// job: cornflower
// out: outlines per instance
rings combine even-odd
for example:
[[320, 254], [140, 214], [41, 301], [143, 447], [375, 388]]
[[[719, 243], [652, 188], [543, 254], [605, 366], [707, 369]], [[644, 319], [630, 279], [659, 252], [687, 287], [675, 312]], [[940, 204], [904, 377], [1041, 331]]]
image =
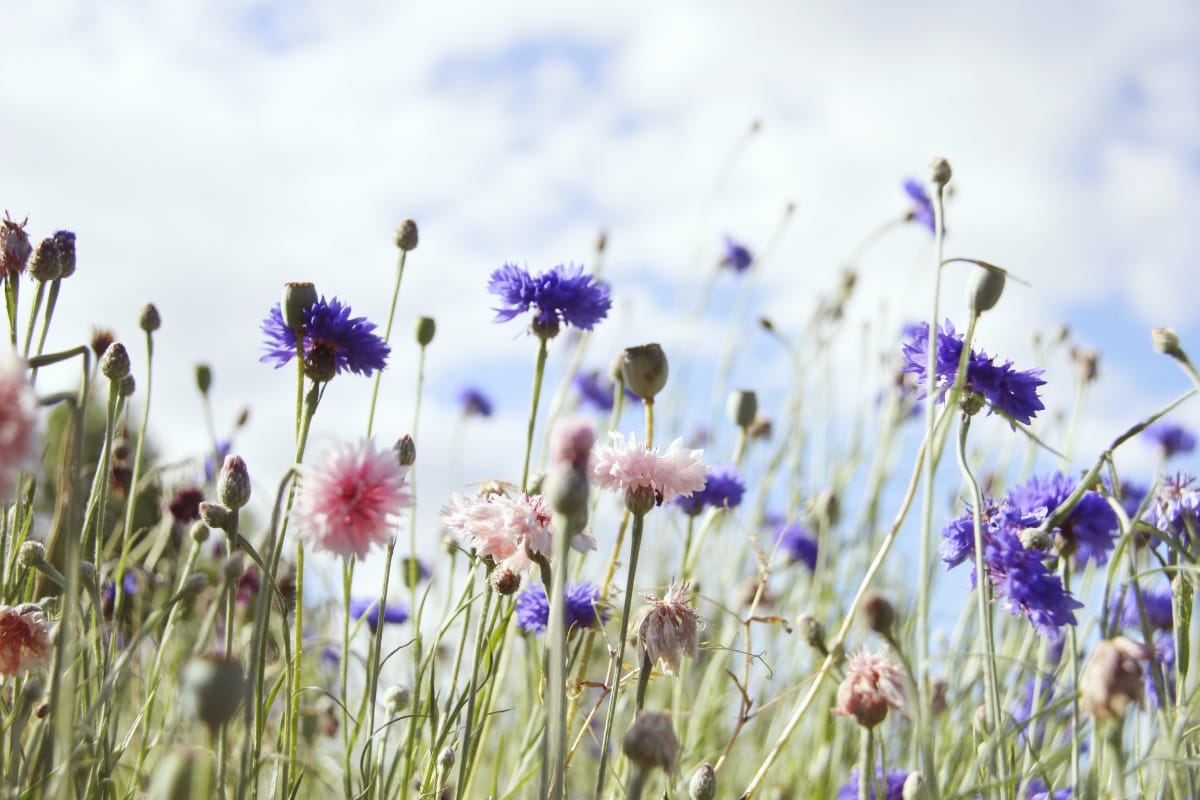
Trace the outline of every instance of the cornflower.
[[[301, 331], [306, 371], [316, 380], [327, 380], [345, 371], [367, 376], [385, 367], [391, 348], [375, 332], [376, 325], [363, 317], [350, 317], [351, 309], [335, 297], [328, 300], [323, 297], [303, 310]], [[272, 364], [279, 369], [297, 356], [296, 333], [284, 321], [281, 306], [277, 302], [261, 325], [265, 337], [265, 353], [259, 361]]]
[[719, 266], [731, 268], [734, 272], [741, 273], [747, 270], [753, 263], [753, 254], [742, 244], [727, 235], [724, 238], [724, 252]]
[[[441, 522], [445, 528], [465, 539], [480, 558], [490, 558], [498, 569], [520, 574], [532, 565], [531, 552], [549, 560], [552, 554], [551, 511], [541, 495], [520, 494], [514, 497], [501, 493], [482, 496], [452, 495], [450, 502], [441, 510]], [[571, 546], [578, 551], [595, 550], [595, 542], [590, 533], [586, 531], [572, 538]]]
[[675, 439], [661, 455], [657, 448], [649, 449], [639, 444], [636, 433], [631, 433], [627, 440], [620, 432], [613, 431], [609, 433], [611, 444], [596, 447], [593, 453], [592, 475], [598, 486], [624, 495], [627, 506], [632, 496], [647, 492], [656, 506], [682, 495], [689, 495], [704, 488], [706, 484], [706, 470], [702, 461], [703, 451], [684, 448], [682, 438]]
[[459, 393], [459, 401], [464, 416], [477, 416], [485, 418], [491, 417], [494, 412], [494, 407], [492, 401], [482, 391], [475, 387], [466, 387]]
[[1156, 444], [1160, 450], [1164, 459], [1170, 458], [1178, 454], [1190, 453], [1195, 449], [1197, 442], [1196, 436], [1186, 429], [1176, 424], [1167, 422], [1157, 422], [1144, 430], [1143, 435]]
[[[599, 606], [600, 598], [600, 589], [589, 583], [567, 585], [565, 593], [565, 622], [568, 632], [577, 629], [597, 627], [609, 618]], [[550, 608], [546, 591], [541, 585], [531, 585], [517, 596], [515, 607], [518, 624], [523, 630], [540, 635], [544, 634], [548, 625]]]
[[745, 485], [731, 466], [723, 468], [711, 469], [707, 472], [704, 488], [687, 496], [676, 497], [674, 503], [690, 516], [698, 515], [705, 507], [721, 508], [735, 508], [741, 503], [745, 490]]
[[536, 276], [513, 264], [505, 264], [490, 275], [488, 291], [500, 298], [501, 306], [495, 309], [497, 322], [507, 321], [532, 309], [536, 310], [533, 323], [535, 330], [546, 338], [553, 338], [563, 323], [588, 331], [606, 317], [611, 305], [610, 291], [608, 286], [595, 280], [593, 276], [584, 274], [582, 265], [559, 265]]
[[43, 609], [36, 604], [28, 603], [13, 607], [0, 605], [0, 677], [11, 677], [26, 671], [43, 672], [49, 668], [53, 651], [52, 628]]
[[[374, 632], [379, 625], [380, 619], [379, 602], [378, 598], [352, 598], [349, 607], [349, 614], [352, 620], [360, 620], [365, 617], [370, 630]], [[404, 606], [398, 603], [385, 603], [383, 610], [383, 623], [388, 624], [401, 624], [409, 619], [409, 612]]]
[[[1098, 567], [1104, 564], [1113, 548], [1119, 523], [1115, 513], [1104, 498], [1090, 489], [1079, 500], [1057, 529], [1063, 539], [1060, 553], [1072, 555], [1075, 562], [1081, 565], [1090, 561]], [[1023, 514], [1040, 521], [1046, 517], [1072, 494], [1076, 487], [1076, 481], [1056, 472], [1048, 476], [1034, 477], [1009, 493], [1009, 503]]]
[[904, 181], [903, 188], [913, 203], [907, 215], [907, 220], [927, 228], [932, 235], [935, 231], [935, 214], [931, 198], [921, 183], [914, 179], [910, 178]]

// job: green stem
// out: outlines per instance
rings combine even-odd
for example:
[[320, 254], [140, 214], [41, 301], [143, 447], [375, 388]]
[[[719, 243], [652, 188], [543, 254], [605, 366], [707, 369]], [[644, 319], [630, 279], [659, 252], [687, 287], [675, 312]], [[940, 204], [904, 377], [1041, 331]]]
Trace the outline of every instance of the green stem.
[[526, 492], [528, 488], [528, 478], [532, 447], [538, 407], [544, 372], [548, 354], [548, 338], [538, 336], [539, 344], [535, 368], [533, 389], [527, 430], [526, 443], [521, 482], [521, 491]]
[[45, 283], [42, 281], [38, 281], [33, 304], [28, 316], [27, 327], [24, 346], [22, 353], [25, 359], [29, 358], [32, 342], [34, 328], [38, 312], [40, 311], [45, 292]]
[[485, 590], [483, 610], [480, 616], [475, 647], [465, 723], [463, 728], [459, 753], [459, 772], [456, 793], [456, 800], [462, 800], [468, 776], [468, 766], [472, 760], [471, 756], [471, 741], [477, 695], [480, 690], [479, 681], [479, 668], [484, 656], [484, 647], [487, 640], [488, 622], [488, 614], [494, 592], [489, 584]]
[[872, 800], [876, 797], [873, 787], [874, 780], [873, 757], [873, 740], [872, 729], [868, 727], [863, 727], [860, 742], [860, 766], [858, 786], [858, 800]]
[[121, 553], [114, 579], [114, 604], [113, 619], [120, 619], [125, 602], [125, 595], [123, 581], [132, 540], [133, 519], [137, 503], [137, 493], [143, 464], [144, 448], [152, 395], [153, 336], [148, 330], [146, 334], [147, 358], [145, 396], [143, 404], [143, 413], [138, 433], [130, 484], [130, 491], [126, 503], [126, 512], [122, 532], [122, 544]]
[[578, 530], [571, 517], [555, 512], [553, 520], [553, 556], [552, 587], [548, 587], [550, 607], [547, 634], [547, 690], [546, 715], [541, 797], [560, 800], [565, 796], [565, 758], [567, 731], [566, 679], [567, 669], [567, 636], [565, 608], [566, 579], [571, 540]]
[[[398, 259], [396, 277], [383, 338], [385, 343], [390, 341], [402, 278], [405, 266], [407, 251], [401, 249]], [[382, 371], [376, 371], [373, 384], [367, 424], [366, 434], [369, 439], [373, 431], [373, 423], [382, 375]]]

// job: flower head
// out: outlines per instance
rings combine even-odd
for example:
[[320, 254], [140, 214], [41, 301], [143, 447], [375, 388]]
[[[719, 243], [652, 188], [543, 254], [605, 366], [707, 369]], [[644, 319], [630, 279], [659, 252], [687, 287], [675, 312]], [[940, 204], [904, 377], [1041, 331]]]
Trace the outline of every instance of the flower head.
[[818, 553], [818, 543], [811, 533], [797, 521], [790, 521], [776, 518], [776, 527], [774, 538], [779, 550], [785, 553], [791, 563], [803, 562], [810, 571], [815, 571]]
[[[964, 386], [966, 390], [982, 397], [989, 406], [989, 413], [999, 412], [1015, 423], [1029, 424], [1037, 412], [1045, 408], [1038, 394], [1038, 387], [1045, 384], [1039, 369], [1024, 371], [1013, 370], [1011, 361], [997, 364], [996, 359], [982, 352], [971, 350], [968, 355]], [[937, 387], [944, 400], [945, 390], [953, 385], [963, 347], [963, 336], [956, 334], [951, 323], [947, 321], [937, 333], [936, 365]], [[921, 323], [911, 328], [912, 335], [903, 345], [904, 365], [901, 372], [918, 374], [923, 389], [927, 370], [929, 327], [927, 323]]]
[[627, 439], [619, 432], [613, 431], [609, 435], [612, 444], [597, 446], [593, 452], [592, 474], [598, 486], [626, 495], [637, 490], [647, 490], [653, 493], [658, 504], [669, 502], [679, 495], [689, 495], [704, 488], [706, 484], [706, 469], [702, 461], [703, 451], [686, 449], [681, 438], [675, 439], [661, 455], [657, 448], [649, 449], [640, 445], [634, 432]]
[[583, 266], [559, 265], [535, 276], [513, 264], [506, 264], [492, 273], [488, 286], [488, 291], [499, 297], [502, 305], [495, 309], [497, 322], [507, 321], [531, 309], [536, 309], [534, 325], [547, 330], [566, 324], [589, 331], [606, 316], [611, 306], [610, 290], [608, 286], [595, 280], [593, 276], [583, 274]]
[[832, 710], [834, 714], [854, 717], [859, 724], [871, 729], [885, 718], [890, 707], [902, 713], [907, 714], [907, 706], [901, 669], [884, 651], [872, 652], [862, 649], [848, 657], [846, 676], [837, 690], [837, 703]]
[[675, 503], [689, 515], [699, 514], [706, 506], [719, 509], [737, 507], [742, 501], [745, 490], [745, 485], [732, 467], [711, 469], [707, 472], [705, 485], [703, 489], [688, 496], [677, 497]]
[[26, 671], [46, 671], [50, 666], [53, 648], [52, 629], [42, 608], [35, 604], [25, 604], [14, 607], [0, 605], [0, 677], [14, 676]]
[[[1076, 563], [1083, 564], [1090, 561], [1097, 566], [1104, 565], [1113, 547], [1119, 523], [1115, 513], [1102, 496], [1089, 489], [1079, 500], [1058, 529]], [[1076, 487], [1076, 481], [1057, 472], [1049, 476], [1035, 477], [1012, 491], [1009, 496], [1010, 503], [1022, 513], [1041, 520], [1047, 516], [1070, 496]]]
[[459, 401], [464, 416], [477, 416], [485, 418], [491, 417], [494, 411], [493, 402], [482, 391], [475, 387], [466, 387], [459, 393]]
[[33, 388], [26, 377], [24, 363], [8, 347], [0, 347], [0, 508], [14, 500], [17, 489], [18, 476], [22, 470], [33, 467], [36, 463], [40, 438], [37, 426], [38, 402]]
[[[334, 375], [347, 371], [366, 376], [384, 368], [391, 348], [374, 332], [376, 326], [364, 317], [350, 317], [351, 309], [335, 297], [328, 300], [322, 298], [303, 309], [301, 329], [306, 370], [317, 380], [327, 380]], [[264, 363], [272, 363], [279, 369], [297, 356], [296, 333], [285, 323], [281, 307], [277, 302], [261, 326], [266, 338], [264, 355], [259, 359]]]
[[[568, 584], [565, 591], [565, 621], [568, 632], [578, 629], [597, 627], [609, 618], [600, 607], [600, 593], [598, 588], [588, 582], [580, 584]], [[518, 623], [522, 629], [532, 633], [544, 634], [548, 625], [550, 609], [545, 589], [539, 585], [531, 585], [517, 596], [515, 608]]]
[[935, 215], [932, 200], [922, 184], [916, 180], [911, 178], [904, 181], [903, 188], [913, 203], [907, 215], [909, 220], [928, 229], [932, 235], [935, 231]]
[[[578, 373], [573, 381], [573, 385], [578, 393], [580, 406], [589, 406], [599, 411], [608, 412], [612, 411], [614, 404], [614, 394], [615, 382], [597, 370]], [[627, 391], [627, 397], [633, 394]]]
[[1169, 458], [1177, 454], [1184, 454], [1192, 452], [1195, 448], [1197, 443], [1196, 436], [1186, 429], [1176, 424], [1165, 422], [1159, 422], [1150, 426], [1143, 431], [1144, 435], [1158, 446], [1164, 458]]
[[174, 521], [178, 524], [183, 525], [200, 518], [199, 505], [204, 499], [204, 494], [198, 487], [189, 485], [177, 489], [172, 497], [168, 507]]
[[1131, 585], [1123, 586], [1119, 591], [1119, 603], [1117, 612], [1121, 625], [1135, 631], [1142, 631], [1142, 614], [1144, 613], [1146, 622], [1151, 629], [1172, 630], [1173, 624], [1173, 599], [1170, 584], [1163, 584], [1155, 588], [1141, 588], [1140, 598], [1135, 594]]
[[[452, 495], [450, 502], [441, 511], [441, 521], [444, 527], [464, 538], [481, 558], [491, 558], [495, 563], [495, 569], [506, 570], [519, 574], [531, 566], [530, 552], [549, 558], [552, 553], [551, 509], [540, 495], [519, 494], [515, 496], [500, 493], [483, 496]], [[585, 532], [574, 537], [570, 545], [577, 550], [595, 550], [595, 542], [590, 533]]]
[[412, 503], [406, 488], [407, 467], [401, 467], [390, 447], [378, 451], [370, 439], [354, 444], [343, 444], [331, 448], [314, 465], [302, 467], [299, 493], [292, 514], [298, 537], [310, 546], [348, 559], [352, 556], [365, 557], [374, 546], [386, 544], [391, 538], [401, 510]]
[[1193, 532], [1200, 531], [1200, 488], [1194, 487], [1195, 477], [1181, 472], [1164, 479], [1146, 513], [1145, 520], [1156, 528], [1187, 543], [1191, 540]]
[[[904, 783], [908, 776], [908, 771], [900, 769], [889, 769], [885, 778], [881, 767], [876, 767], [876, 780], [872, 782], [869, 788], [869, 797], [873, 800], [877, 800], [876, 789], [876, 785], [884, 785], [883, 797], [878, 800], [902, 800]], [[859, 792], [860, 770], [858, 766], [851, 769], [848, 781], [838, 789], [837, 800], [858, 800]]]
[[[349, 615], [352, 620], [361, 620], [365, 617], [371, 631], [375, 631], [379, 624], [380, 618], [378, 598], [352, 598], [349, 607]], [[409, 619], [408, 609], [401, 604], [388, 602], [383, 607], [383, 623], [388, 624], [401, 624]]]
[[678, 676], [682, 657], [686, 655], [695, 659], [698, 652], [698, 631], [704, 627], [704, 621], [687, 600], [691, 582], [686, 581], [681, 584], [671, 584], [662, 599], [650, 594], [643, 594], [644, 598], [649, 604], [638, 626], [637, 633], [639, 648], [651, 663], [659, 662], [664, 674]]
[[17, 223], [6, 216], [0, 223], [0, 281], [7, 276], [13, 276], [24, 271], [29, 259], [33, 252], [33, 248], [28, 236], [24, 229], [25, 223]]
[[753, 264], [753, 257], [750, 251], [742, 244], [728, 236], [724, 236], [724, 252], [720, 262], [720, 266], [729, 268], [738, 273], [744, 272]]

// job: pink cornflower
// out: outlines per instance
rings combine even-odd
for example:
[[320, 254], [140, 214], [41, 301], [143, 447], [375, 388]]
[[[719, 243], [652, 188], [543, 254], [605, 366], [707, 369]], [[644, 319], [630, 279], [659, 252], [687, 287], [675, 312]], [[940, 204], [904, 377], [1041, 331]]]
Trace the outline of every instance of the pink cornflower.
[[26, 377], [24, 363], [7, 347], [0, 350], [0, 507], [13, 501], [17, 490], [17, 478], [21, 471], [36, 465], [39, 446], [39, 436], [37, 428], [37, 397]]
[[628, 496], [639, 490], [647, 490], [653, 493], [656, 505], [668, 502], [680, 495], [689, 495], [704, 488], [706, 484], [706, 467], [702, 461], [703, 451], [684, 448], [682, 438], [675, 439], [661, 455], [657, 448], [649, 449], [638, 443], [636, 434], [631, 433], [627, 441], [620, 432], [613, 431], [609, 433], [611, 444], [595, 447], [592, 460], [592, 473], [597, 485]]
[[704, 621], [689, 603], [687, 597], [691, 583], [686, 581], [681, 584], [671, 584], [662, 600], [651, 594], [642, 595], [650, 604], [642, 618], [637, 630], [639, 647], [651, 663], [658, 661], [666, 675], [678, 676], [682, 656], [687, 655], [695, 660], [698, 650], [698, 631], [704, 627]]
[[[520, 574], [531, 565], [530, 552], [541, 554], [548, 559], [552, 552], [551, 511], [542, 496], [538, 495], [493, 493], [485, 496], [470, 496], [452, 495], [450, 502], [441, 510], [442, 525], [464, 538], [480, 557], [491, 557], [496, 563], [496, 568]], [[574, 537], [570, 546], [579, 551], [597, 549], [590, 532], [586, 531]]]
[[13, 676], [25, 671], [46, 671], [50, 666], [53, 647], [51, 627], [42, 608], [35, 604], [24, 604], [16, 607], [0, 606], [0, 676], [6, 677]]
[[577, 469], [586, 469], [590, 454], [594, 444], [595, 437], [591, 421], [583, 417], [566, 417], [557, 421], [551, 431], [551, 463], [556, 464], [565, 464]]
[[377, 450], [370, 439], [354, 444], [344, 444], [333, 447], [315, 464], [302, 467], [299, 493], [291, 515], [298, 537], [313, 548], [347, 558], [353, 555], [363, 559], [375, 545], [385, 545], [391, 538], [401, 510], [412, 503], [406, 488], [407, 467], [402, 467], [391, 449]]
[[872, 728], [886, 717], [889, 706], [906, 715], [907, 707], [901, 670], [882, 650], [873, 653], [863, 649], [848, 657], [847, 673], [837, 692], [837, 703], [832, 710], [834, 714], [854, 717], [864, 728]]

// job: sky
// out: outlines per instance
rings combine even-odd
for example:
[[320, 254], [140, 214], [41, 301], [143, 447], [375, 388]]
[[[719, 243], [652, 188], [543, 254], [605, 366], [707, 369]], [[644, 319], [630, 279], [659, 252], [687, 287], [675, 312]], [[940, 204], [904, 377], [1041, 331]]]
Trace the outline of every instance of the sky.
[[[777, 349], [753, 325], [760, 314], [793, 337], [866, 237], [909, 207], [901, 183], [944, 156], [954, 169], [946, 254], [986, 259], [1024, 278], [980, 324], [979, 344], [1025, 367], [1046, 367], [1049, 413], [1075, 402], [1071, 365], [1061, 351], [1040, 362], [1031, 337], [1068, 325], [1073, 343], [1101, 351], [1099, 380], [1089, 389], [1075, 447], [1080, 467], [1119, 432], [1189, 387], [1179, 369], [1149, 349], [1149, 329], [1168, 325], [1200, 351], [1200, 323], [1192, 308], [1200, 241], [1200, 9], [1189, 3], [1054, 5], [1039, 3], [609, 3], [584, 9], [576, 4], [389, 2], [155, 2], [5, 2], [6, 43], [0, 54], [0, 200], [37, 240], [62, 227], [78, 233], [79, 267], [60, 300], [49, 348], [74, 347], [101, 325], [129, 343], [139, 379], [146, 358], [135, 320], [143, 303], [155, 302], [164, 321], [156, 339], [152, 432], [164, 459], [203, 453], [206, 434], [191, 371], [198, 362], [212, 365], [218, 428], [248, 406], [251, 420], [237, 442], [265, 499], [290, 461], [294, 373], [262, 365], [259, 325], [287, 281], [308, 280], [383, 325], [397, 261], [391, 231], [407, 216], [420, 225], [421, 243], [408, 260], [376, 428], [389, 441], [412, 429], [417, 362], [412, 326], [421, 314], [437, 319], [438, 335], [428, 352], [418, 442], [427, 521], [448, 492], [476, 480], [517, 477], [535, 345], [516, 323], [494, 325], [487, 275], [507, 261], [539, 271], [567, 261], [596, 267], [596, 235], [608, 232], [602, 268], [614, 291], [613, 317], [596, 331], [587, 365], [603, 368], [622, 347], [652, 341], [712, 364], [733, 350], [730, 384], [757, 390], [768, 413], [784, 413]], [[859, 279], [845, 330], [867, 328], [883, 347], [905, 321], [930, 315], [932, 242], [911, 224], [891, 231], [853, 263]], [[312, 451], [364, 433], [369, 380], [335, 381], [314, 424]], [[817, 412], [836, 416], [842, 388], [853, 386], [858, 343], [839, 341], [844, 354]], [[497, 417], [462, 424], [455, 396], [468, 383], [496, 397]], [[760, 258], [741, 278], [715, 270], [725, 234], [745, 242]], [[964, 269], [946, 269], [941, 308], [962, 327]], [[1200, 404], [1191, 402], [1175, 418], [1200, 428]], [[551, 351], [551, 387], [568, 355], [564, 347]], [[1130, 464], [1148, 469], [1152, 453], [1131, 446]], [[703, 408], [681, 420], [680, 434], [710, 416]]]

